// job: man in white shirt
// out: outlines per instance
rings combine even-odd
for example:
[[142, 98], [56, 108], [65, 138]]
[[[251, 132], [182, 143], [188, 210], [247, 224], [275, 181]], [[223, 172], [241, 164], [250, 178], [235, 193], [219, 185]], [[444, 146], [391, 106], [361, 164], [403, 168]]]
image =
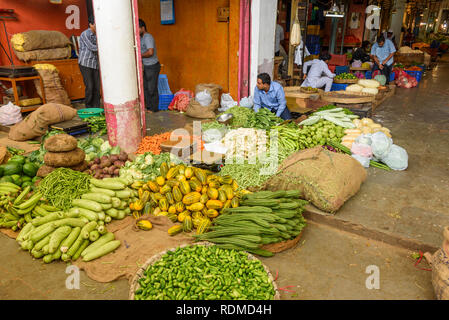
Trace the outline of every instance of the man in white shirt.
[[310, 60], [304, 63], [303, 69], [304, 77], [304, 81], [301, 85], [301, 87], [305, 87], [320, 88], [325, 87], [325, 92], [329, 92], [332, 86], [333, 79], [336, 75], [329, 70], [328, 63], [331, 57], [328, 53], [321, 53], [319, 59]]
[[285, 50], [281, 44], [281, 41], [284, 40], [284, 30], [282, 26], [280, 24], [280, 19], [278, 16], [277, 23], [275, 33], [275, 56], [282, 56], [283, 60], [281, 64], [280, 63], [279, 71], [282, 76], [286, 73], [286, 61], [288, 61], [288, 56]]

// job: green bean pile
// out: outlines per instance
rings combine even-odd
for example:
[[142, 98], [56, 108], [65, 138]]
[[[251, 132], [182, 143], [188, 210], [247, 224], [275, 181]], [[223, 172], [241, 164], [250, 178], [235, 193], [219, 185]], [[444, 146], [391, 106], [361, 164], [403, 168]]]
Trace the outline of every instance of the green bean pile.
[[258, 161], [254, 164], [250, 164], [248, 160], [241, 164], [236, 161], [233, 163], [228, 163], [224, 165], [221, 169], [219, 173], [220, 176], [230, 175], [236, 180], [238, 184], [240, 189], [246, 189], [250, 187], [259, 187], [263, 185], [272, 175], [276, 173], [277, 168], [275, 166], [271, 173], [263, 174], [262, 173], [261, 169], [267, 169], [270, 167], [270, 163], [263, 164]]
[[269, 300], [274, 298], [275, 292], [273, 285], [259, 260], [250, 260], [245, 252], [225, 249], [221, 249], [215, 246], [208, 246], [194, 245], [188, 247], [178, 248], [174, 251], [169, 251], [157, 262], [147, 268], [143, 277], [138, 280], [140, 287], [135, 292], [135, 300], [236, 300], [240, 299], [253, 300]]
[[233, 114], [233, 118], [231, 123], [231, 127], [233, 128], [248, 127], [248, 123], [253, 120], [251, 119], [255, 118], [255, 114], [253, 110], [251, 108], [247, 108], [238, 106], [234, 106], [219, 115], [221, 115], [227, 113], [231, 113]]
[[218, 130], [222, 129], [226, 127], [224, 124], [220, 124], [220, 123], [216, 121], [212, 121], [210, 122], [203, 123], [201, 124], [202, 128], [203, 133], [204, 132], [210, 129], [218, 129]]
[[82, 194], [87, 193], [90, 189], [90, 182], [91, 176], [84, 173], [65, 168], [58, 168], [46, 176], [39, 184], [39, 190], [46, 199], [54, 206], [61, 209], [66, 210], [70, 209], [72, 206], [72, 200], [75, 199], [80, 198]]

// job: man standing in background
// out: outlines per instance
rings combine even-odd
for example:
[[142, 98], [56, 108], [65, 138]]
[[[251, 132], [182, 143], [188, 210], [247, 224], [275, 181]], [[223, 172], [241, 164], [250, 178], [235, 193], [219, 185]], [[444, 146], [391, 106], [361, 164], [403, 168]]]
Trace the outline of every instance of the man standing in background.
[[100, 108], [100, 92], [101, 86], [98, 59], [98, 53], [96, 31], [94, 17], [90, 16], [88, 19], [89, 24], [89, 28], [82, 32], [79, 42], [79, 54], [78, 61], [83, 80], [85, 87], [85, 108]]
[[279, 72], [283, 78], [287, 71], [285, 67], [287, 63], [288, 59], [288, 56], [285, 50], [281, 44], [281, 41], [285, 40], [284, 39], [284, 30], [282, 26], [280, 24], [280, 18], [278, 15], [277, 20], [277, 22], [275, 32], [275, 56], [280, 56], [284, 59], [283, 60], [279, 67]]
[[139, 26], [141, 51], [143, 67], [144, 87], [144, 91], [145, 105], [146, 109], [152, 112], [159, 112], [158, 79], [161, 67], [157, 56], [157, 52], [155, 42], [153, 36], [147, 32], [146, 23], [141, 19], [139, 19]]

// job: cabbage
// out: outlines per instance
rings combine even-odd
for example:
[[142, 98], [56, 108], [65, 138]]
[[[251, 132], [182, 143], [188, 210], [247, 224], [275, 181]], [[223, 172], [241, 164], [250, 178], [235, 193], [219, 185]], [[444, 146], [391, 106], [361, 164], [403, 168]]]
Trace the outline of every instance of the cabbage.
[[376, 88], [380, 86], [380, 83], [378, 81], [369, 79], [360, 79], [358, 82], [358, 84], [366, 88]]
[[112, 148], [109, 143], [109, 141], [106, 141], [101, 144], [100, 149], [103, 152], [101, 153], [106, 153], [110, 151]]
[[154, 161], [153, 157], [149, 154], [145, 156], [144, 161], [145, 159], [145, 164], [147, 165], [151, 165], [155, 162]]
[[346, 87], [345, 91], [352, 92], [361, 92], [363, 88], [363, 87], [357, 84], [352, 84], [354, 85], [350, 85]]
[[91, 141], [91, 145], [96, 146], [94, 147], [100, 148], [105, 141], [102, 138], [98, 137], [96, 138], [95, 138]]
[[112, 148], [110, 152], [111, 155], [119, 155], [121, 152], [121, 150], [119, 146], [116, 146]]
[[377, 95], [378, 93], [378, 89], [376, 88], [364, 88], [360, 91], [363, 93], [366, 93], [374, 95]]

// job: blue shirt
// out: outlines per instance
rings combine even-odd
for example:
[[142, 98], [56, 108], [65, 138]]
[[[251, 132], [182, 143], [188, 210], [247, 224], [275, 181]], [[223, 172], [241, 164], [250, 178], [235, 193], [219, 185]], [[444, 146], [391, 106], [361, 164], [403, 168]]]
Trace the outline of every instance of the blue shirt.
[[90, 28], [81, 33], [79, 44], [79, 53], [78, 62], [81, 66], [88, 67], [94, 69], [98, 69], [98, 57], [97, 50], [98, 52], [96, 35], [92, 31]]
[[[377, 57], [380, 63], [384, 63], [382, 62], [392, 53], [396, 52], [395, 46], [391, 40], [386, 39], [384, 45], [380, 47], [377, 42], [372, 46], [371, 51], [371, 55], [373, 55]], [[388, 66], [392, 65], [394, 61], [393, 57], [392, 57], [387, 61], [386, 65]]]
[[144, 34], [141, 38], [141, 43], [140, 41], [141, 47], [141, 52], [142, 54], [149, 50], [150, 49], [154, 49], [153, 55], [150, 57], [146, 58], [142, 58], [143, 65], [147, 66], [156, 64], [158, 62], [158, 58], [154, 39], [152, 35], [148, 33], [144, 33]]
[[276, 116], [280, 117], [286, 107], [286, 103], [285, 94], [283, 88], [279, 83], [272, 81], [268, 93], [263, 90], [259, 90], [256, 86], [254, 96], [254, 111], [257, 112], [262, 107], [266, 108], [273, 112], [276, 112]]

